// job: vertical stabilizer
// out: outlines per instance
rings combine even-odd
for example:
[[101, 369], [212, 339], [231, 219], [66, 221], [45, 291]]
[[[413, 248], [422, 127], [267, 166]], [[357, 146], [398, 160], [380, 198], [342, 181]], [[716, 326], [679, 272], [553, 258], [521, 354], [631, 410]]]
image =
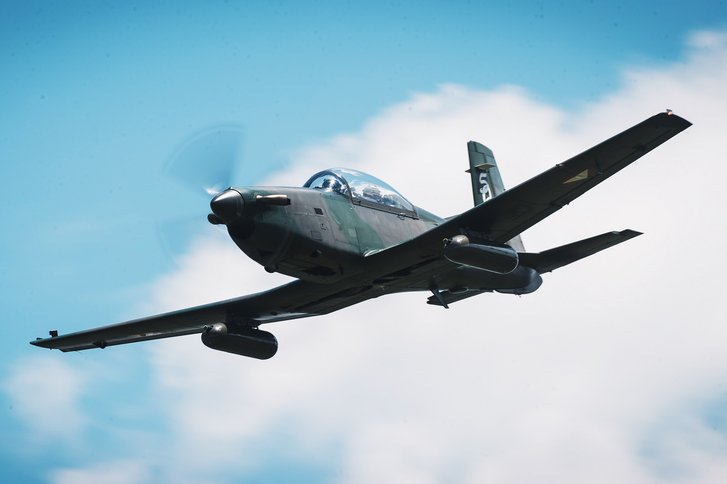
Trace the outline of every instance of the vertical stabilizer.
[[[469, 141], [467, 145], [468, 149], [470, 167], [466, 172], [470, 172], [474, 205], [477, 206], [494, 197], [504, 192], [505, 188], [492, 150], [481, 144], [474, 141]], [[524, 252], [525, 248], [519, 235], [508, 242], [509, 245], [519, 252]]]
[[473, 197], [475, 206], [479, 205], [486, 200], [504, 192], [504, 186], [492, 151], [484, 145], [470, 140], [467, 145], [468, 149], [470, 169], [466, 171], [471, 174]]

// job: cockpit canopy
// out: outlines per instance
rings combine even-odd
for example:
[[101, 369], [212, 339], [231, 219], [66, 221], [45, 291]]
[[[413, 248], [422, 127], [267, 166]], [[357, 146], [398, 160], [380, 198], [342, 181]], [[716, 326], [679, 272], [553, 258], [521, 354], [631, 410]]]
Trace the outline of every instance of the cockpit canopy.
[[415, 212], [413, 205], [409, 202], [391, 186], [373, 176], [355, 170], [343, 168], [333, 168], [315, 174], [305, 183], [303, 187], [331, 191], [351, 199], [353, 203], [387, 211], [414, 216]]

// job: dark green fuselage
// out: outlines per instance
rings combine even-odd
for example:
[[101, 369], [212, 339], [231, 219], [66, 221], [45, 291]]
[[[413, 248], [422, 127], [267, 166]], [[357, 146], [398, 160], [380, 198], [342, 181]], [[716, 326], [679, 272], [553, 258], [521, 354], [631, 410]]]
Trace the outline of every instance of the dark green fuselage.
[[[439, 254], [433, 259], [423, 260], [421, 270], [400, 272], [395, 261], [381, 267], [371, 263], [367, 256], [412, 240], [446, 221], [416, 206], [412, 212], [397, 211], [387, 207], [376, 207], [371, 204], [363, 205], [340, 193], [310, 188], [276, 187], [247, 187], [236, 190], [242, 194], [246, 207], [254, 207], [254, 212], [238, 223], [228, 225], [230, 236], [244, 253], [271, 272], [279, 272], [299, 279], [322, 284], [338, 284], [342, 287], [379, 287], [383, 293], [438, 289], [453, 291], [470, 289], [510, 291], [531, 286], [536, 278], [539, 286], [539, 276], [529, 268], [521, 267], [508, 274], [498, 274], [469, 267], [457, 267]], [[256, 204], [257, 198], [284, 194], [291, 203], [281, 206]], [[403, 261], [402, 267], [412, 265]]]

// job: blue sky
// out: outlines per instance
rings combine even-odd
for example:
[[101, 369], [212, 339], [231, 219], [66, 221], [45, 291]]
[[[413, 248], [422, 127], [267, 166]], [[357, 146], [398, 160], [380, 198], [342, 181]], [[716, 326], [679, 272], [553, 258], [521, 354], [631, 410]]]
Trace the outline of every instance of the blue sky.
[[[206, 224], [207, 201], [184, 190], [163, 174], [166, 163], [177, 146], [200, 129], [221, 123], [241, 125], [245, 133], [244, 158], [234, 178], [245, 185], [276, 178], [295, 185], [306, 180], [302, 173], [353, 162], [368, 166], [354, 154], [333, 164], [344, 135], [363, 141], [377, 139], [377, 127], [399, 120], [408, 106], [416, 113], [428, 96], [445, 105], [437, 116], [463, 109], [456, 99], [488, 93], [495, 100], [533, 107], [533, 116], [518, 120], [527, 131], [549, 133], [546, 113], [559, 112], [571, 127], [619, 100], [637, 94], [644, 72], [655, 72], [654, 79], [672, 76], [683, 65], [700, 67], [714, 51], [694, 53], [697, 32], [725, 32], [727, 8], [722, 2], [640, 2], [524, 2], [500, 6], [475, 3], [287, 4], [218, 2], [192, 3], [4, 2], [0, 10], [0, 157], [4, 181], [0, 199], [0, 217], [5, 228], [0, 237], [0, 303], [4, 333], [0, 346], [2, 372], [0, 470], [7, 482], [61, 482], [74, 476], [72, 471], [114, 461], [117, 475], [141, 482], [175, 477], [162, 463], [137, 458], [142, 447], [164, 448], [197, 434], [179, 429], [186, 421], [168, 418], [174, 395], [194, 400], [194, 394], [163, 383], [174, 379], [157, 365], [170, 345], [150, 343], [88, 354], [43, 353], [26, 342], [52, 328], [68, 331], [119, 321], [180, 303], [163, 297], [191, 271], [196, 248], [210, 246], [234, 258], [222, 237], [194, 246], [194, 241], [214, 230]], [[363, 432], [348, 441], [337, 428], [322, 436], [312, 431], [313, 444], [296, 432], [313, 422], [282, 411], [264, 439], [251, 430], [220, 438], [219, 444], [247, 446], [253, 439], [264, 456], [249, 464], [195, 465], [193, 475], [214, 481], [276, 482], [294, 475], [312, 481], [362, 480], [364, 474], [351, 461]], [[64, 416], [78, 419], [78, 435], [61, 426], [45, 432], [32, 424], [33, 411], [19, 408], [31, 386], [39, 399], [58, 402]], [[691, 402], [703, 412], [695, 416], [723, 433], [725, 388]], [[678, 106], [657, 105], [608, 122], [617, 129], [668, 106], [689, 113], [689, 103]], [[159, 241], [159, 227], [188, 219], [177, 232], [170, 256]], [[397, 187], [411, 182], [411, 170], [393, 167], [390, 176], [379, 167], [375, 174]], [[224, 359], [199, 366], [233, 365], [241, 372], [271, 371], [246, 360]], [[640, 453], [655, 459], [674, 451], [645, 438]], [[697, 87], [717, 105], [724, 102], [723, 90], [709, 91], [711, 71], [702, 69], [705, 81]], [[642, 422], [645, 434], [662, 436], [677, 431], [660, 421]], [[198, 280], [197, 297], [217, 299], [216, 281]], [[696, 463], [669, 466], [656, 466], [674, 480]], [[614, 132], [583, 130], [572, 137], [596, 142]], [[55, 375], [76, 390], [46, 391], [47, 379]], [[551, 158], [588, 147], [554, 143]], [[434, 482], [448, 479], [453, 471], [448, 465], [427, 475]], [[441, 128], [420, 132], [424, 140], [457, 124], [433, 124]], [[219, 278], [246, 279], [250, 265]], [[396, 435], [415, 437], [421, 429], [402, 426]], [[37, 379], [29, 379], [19, 368], [36, 370]], [[485, 106], [481, 119], [496, 125]], [[245, 414], [261, 408], [251, 403]], [[432, 211], [448, 210], [433, 203]], [[548, 238], [542, 231], [533, 240]]]

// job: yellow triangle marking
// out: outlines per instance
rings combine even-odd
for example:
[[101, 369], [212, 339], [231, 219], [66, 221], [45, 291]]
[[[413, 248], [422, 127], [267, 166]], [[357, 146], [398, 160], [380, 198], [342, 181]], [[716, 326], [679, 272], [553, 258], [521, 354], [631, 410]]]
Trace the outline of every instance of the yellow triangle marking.
[[572, 183], [585, 180], [589, 178], [588, 168], [580, 173], [562, 183], [565, 184]]

